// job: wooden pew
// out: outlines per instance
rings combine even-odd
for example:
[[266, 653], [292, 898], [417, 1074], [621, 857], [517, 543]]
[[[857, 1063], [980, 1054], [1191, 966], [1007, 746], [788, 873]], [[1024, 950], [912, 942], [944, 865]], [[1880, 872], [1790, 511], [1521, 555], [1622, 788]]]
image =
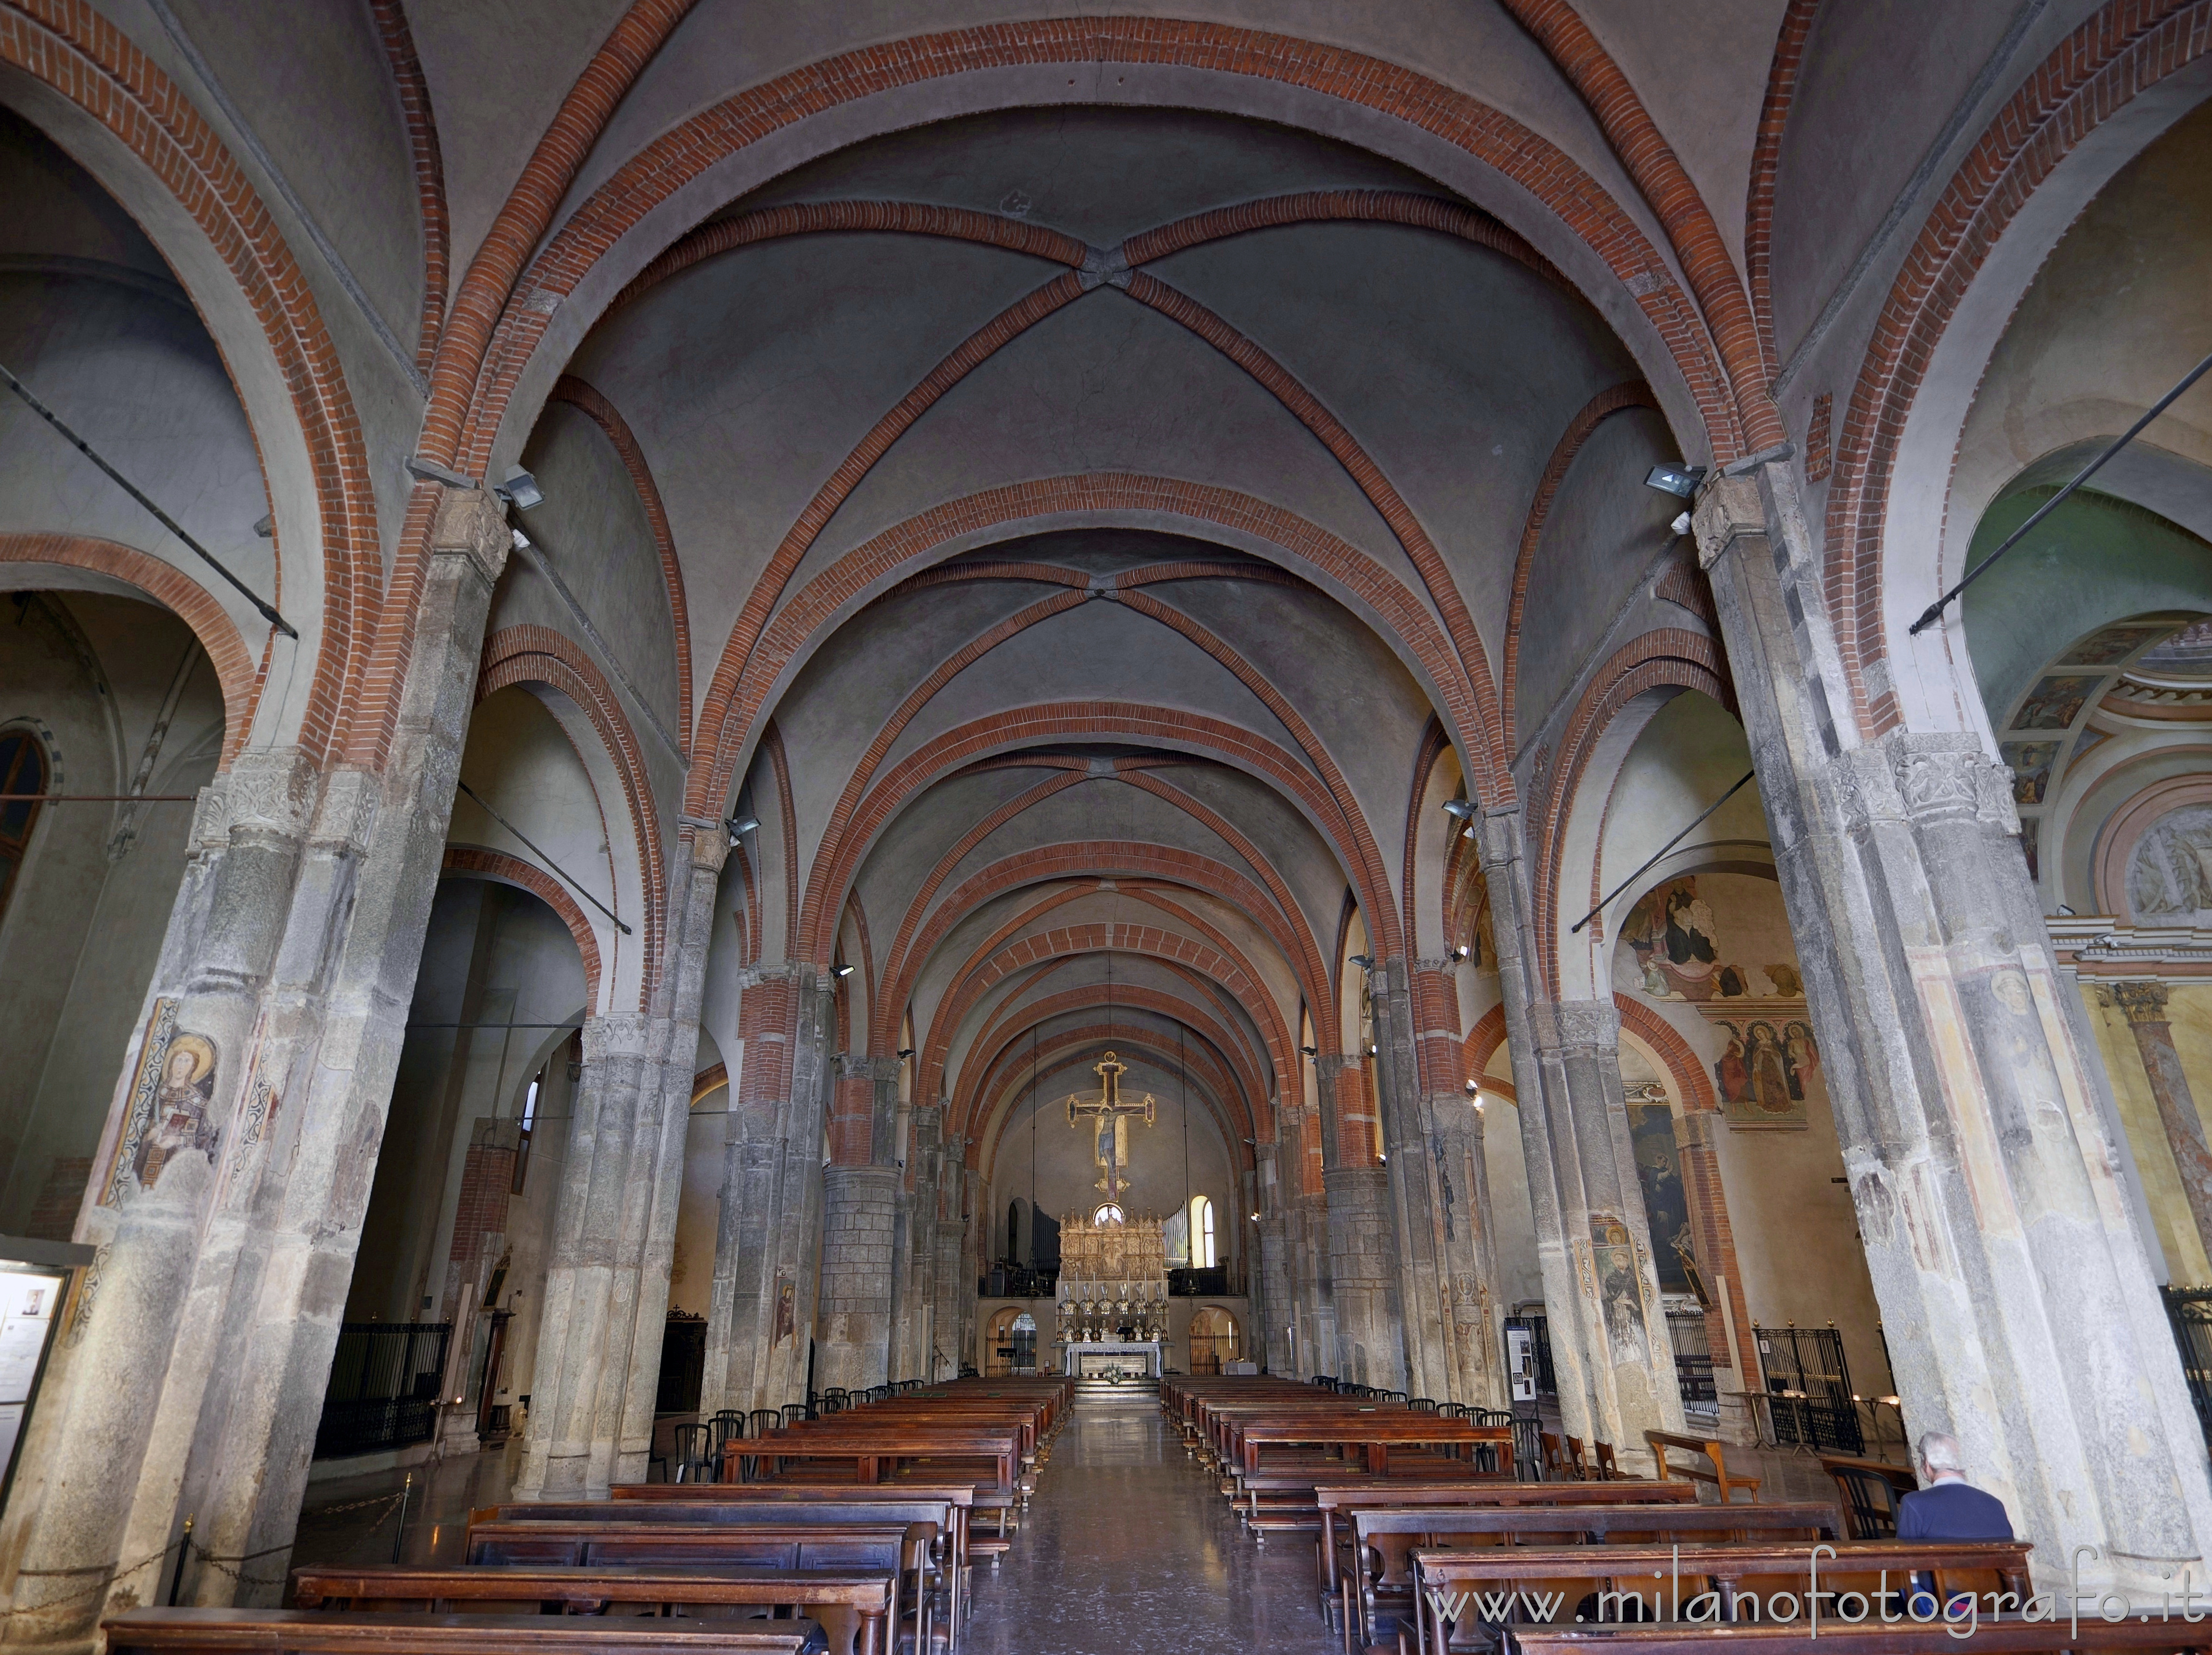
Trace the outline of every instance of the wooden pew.
[[[613, 1605], [643, 1605], [665, 1616], [681, 1606], [757, 1607], [787, 1610], [819, 1622], [829, 1634], [830, 1655], [890, 1655], [889, 1631], [898, 1609], [898, 1575], [892, 1571], [783, 1571], [730, 1567], [647, 1568], [443, 1567], [432, 1566], [314, 1567], [294, 1571], [294, 1599], [300, 1609], [451, 1614], [462, 1605], [537, 1603], [540, 1613], [599, 1614]], [[747, 1628], [746, 1621], [722, 1619], [716, 1625]]]
[[1350, 1566], [1339, 1574], [1336, 1606], [1342, 1626], [1364, 1629], [1372, 1641], [1382, 1640], [1382, 1616], [1412, 1609], [1411, 1554], [1417, 1549], [1515, 1546], [1550, 1549], [1575, 1547], [1801, 1543], [1801, 1547], [1842, 1539], [1843, 1519], [1830, 1504], [1711, 1506], [1692, 1503], [1613, 1504], [1441, 1508], [1434, 1506], [1360, 1508], [1347, 1514], [1352, 1536]]
[[[1643, 1435], [1656, 1457], [1656, 1474], [1662, 1481], [1676, 1475], [1716, 1486], [1722, 1503], [1729, 1503], [1735, 1488], [1747, 1488], [1755, 1503], [1761, 1479], [1729, 1472], [1725, 1464], [1724, 1445], [1718, 1440], [1648, 1429]], [[1669, 1467], [1668, 1449], [1705, 1455], [1712, 1468], [1710, 1471], [1693, 1465]]]
[[2064, 1615], [2045, 1622], [1980, 1619], [1968, 1640], [1939, 1619], [1930, 1624], [1850, 1624], [1823, 1617], [1816, 1640], [1804, 1628], [1766, 1624], [1689, 1628], [1666, 1624], [1608, 1627], [1599, 1632], [1567, 1627], [1516, 1628], [1514, 1640], [1523, 1655], [1590, 1655], [1600, 1649], [1610, 1655], [1709, 1655], [1719, 1649], [1746, 1655], [1951, 1655], [1961, 1646], [1990, 1655], [2053, 1655], [2068, 1649], [2086, 1655], [2125, 1651], [2173, 1652], [2212, 1650], [2212, 1615], [2191, 1626], [2177, 1615], [2168, 1621], [2154, 1612], [2147, 1623], [2132, 1619], [2114, 1624], [2085, 1614], [2076, 1626]]
[[[652, 1483], [614, 1486], [609, 1492], [611, 1501], [727, 1506], [831, 1504], [854, 1500], [857, 1492], [850, 1486], [812, 1484], [787, 1481], [771, 1483]], [[891, 1497], [900, 1500], [942, 1501], [948, 1509], [951, 1554], [955, 1567], [965, 1572], [971, 1565], [970, 1531], [971, 1513], [979, 1498], [975, 1487], [967, 1482], [908, 1481], [902, 1478], [887, 1488]], [[992, 1553], [994, 1567], [998, 1553]]]
[[1352, 1512], [1367, 1508], [1405, 1508], [1431, 1506], [1464, 1508], [1537, 1506], [1563, 1505], [1587, 1507], [1615, 1504], [1694, 1504], [1697, 1490], [1688, 1483], [1633, 1482], [1594, 1485], [1553, 1482], [1466, 1483], [1401, 1483], [1364, 1478], [1354, 1483], [1316, 1488], [1316, 1500], [1322, 1516], [1318, 1579], [1324, 1609], [1331, 1600], [1340, 1570], [1336, 1555], [1339, 1536]]
[[[1871, 1599], [1886, 1583], [1901, 1606], [1911, 1571], [1932, 1570], [1942, 1598], [1955, 1591], [1995, 1590], [2024, 1603], [2028, 1598], [2027, 1542], [1907, 1542], [1826, 1545], [1579, 1546], [1568, 1548], [1494, 1547], [1475, 1550], [1413, 1550], [1415, 1636], [1427, 1655], [1449, 1655], [1449, 1647], [1477, 1647], [1487, 1639], [1450, 1641], [1454, 1628], [1486, 1619], [1474, 1595], [1537, 1591], [1547, 1611], [1536, 1624], [1555, 1623], [1586, 1594], [1665, 1591], [1660, 1614], [1674, 1619], [1711, 1592], [1721, 1622], [1735, 1619], [1737, 1599], [1756, 1592], [1765, 1604], [1782, 1593], [1802, 1601], [1810, 1591], [1861, 1594]], [[1437, 1598], [1459, 1601], [1454, 1615], [1434, 1612]]]
[[[812, 1422], [752, 1439], [751, 1454], [762, 1466], [757, 1481], [776, 1481], [789, 1461], [802, 1460], [854, 1464], [854, 1481], [865, 1486], [877, 1483], [904, 1461], [926, 1458], [934, 1462], [974, 1460], [986, 1469], [981, 1480], [1010, 1495], [1021, 1490], [1018, 1476], [1022, 1437], [1017, 1429], [951, 1427], [888, 1421], [862, 1425], [841, 1425], [841, 1415], [830, 1421]], [[945, 1467], [937, 1465], [932, 1475], [944, 1476]]]
[[801, 1655], [803, 1629], [787, 1623], [782, 1630], [732, 1630], [732, 1622], [717, 1620], [399, 1614], [337, 1614], [303, 1610], [189, 1608], [131, 1609], [104, 1619], [101, 1626], [109, 1655]]
[[[925, 1588], [931, 1567], [941, 1571], [946, 1588], [951, 1627], [964, 1624], [959, 1515], [962, 1509], [952, 1498], [914, 1496], [896, 1484], [867, 1488], [843, 1483], [808, 1488], [805, 1493], [831, 1498], [728, 1500], [709, 1502], [689, 1493], [666, 1498], [580, 1503], [526, 1502], [478, 1509], [471, 1513], [471, 1522], [658, 1523], [686, 1525], [760, 1529], [781, 1526], [907, 1527], [916, 1591]], [[731, 1494], [738, 1490], [715, 1483], [643, 1486]]]

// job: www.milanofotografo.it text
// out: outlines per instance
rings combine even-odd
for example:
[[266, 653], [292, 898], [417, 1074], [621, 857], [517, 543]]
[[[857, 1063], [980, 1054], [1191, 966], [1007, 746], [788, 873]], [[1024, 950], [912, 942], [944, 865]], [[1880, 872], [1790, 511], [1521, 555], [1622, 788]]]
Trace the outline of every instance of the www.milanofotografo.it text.
[[[2203, 1622], [2212, 1608], [2212, 1592], [2198, 1588], [2186, 1567], [2154, 1608], [2138, 1606], [2126, 1592], [2081, 1591], [2079, 1571], [2083, 1559], [2099, 1560], [2097, 1547], [2076, 1547], [2072, 1561], [2071, 1591], [2033, 1592], [2025, 1599], [2014, 1591], [1955, 1591], [1943, 1595], [1912, 1581], [1910, 1560], [1895, 1571], [1902, 1579], [1892, 1587], [1889, 1569], [1881, 1569], [1874, 1591], [1824, 1590], [1820, 1584], [1821, 1558], [1836, 1559], [1835, 1548], [1823, 1543], [1808, 1548], [1807, 1590], [1735, 1592], [1728, 1601], [1711, 1589], [1683, 1597], [1679, 1546], [1672, 1575], [1656, 1571], [1650, 1591], [1622, 1589], [1597, 1592], [1595, 1615], [1573, 1615], [1574, 1622], [1802, 1623], [1816, 1638], [1825, 1620], [1828, 1625], [1942, 1623], [1956, 1640], [1972, 1637], [1985, 1614], [1993, 1621], [2008, 1615], [2031, 1622], [2065, 1622], [2077, 1633], [2081, 1620]], [[1470, 1615], [1485, 1624], [1555, 1623], [1566, 1606], [1566, 1594], [1522, 1590], [1446, 1591], [1432, 1588], [1425, 1592], [1431, 1609], [1441, 1621], [1457, 1623]], [[1692, 1556], [1692, 1579], [1701, 1578]]]

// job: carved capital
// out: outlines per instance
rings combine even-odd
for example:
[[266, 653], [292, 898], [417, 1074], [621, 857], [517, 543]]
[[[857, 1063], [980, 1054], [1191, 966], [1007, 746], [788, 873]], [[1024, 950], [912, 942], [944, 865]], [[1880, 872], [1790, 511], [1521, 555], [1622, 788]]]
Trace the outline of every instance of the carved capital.
[[222, 789], [227, 831], [234, 833], [242, 831], [298, 839], [305, 831], [319, 795], [319, 778], [306, 758], [297, 748], [251, 750], [240, 755], [228, 773], [215, 785]]
[[1756, 477], [1720, 478], [1707, 487], [1693, 508], [1692, 523], [1700, 567], [1707, 570], [1740, 541], [1757, 538], [1763, 551], [1767, 533], [1766, 520]]
[[2008, 768], [1989, 757], [1972, 737], [1965, 735], [1914, 735], [1899, 733], [1884, 742], [1904, 815], [1918, 822], [1967, 815], [2014, 836], [2020, 830], [2013, 800], [2013, 776]]
[[2166, 1012], [2170, 990], [2165, 983], [2153, 979], [2127, 979], [2112, 984], [2112, 1000], [2124, 1013], [2130, 1025], [2165, 1025], [2168, 1021]]
[[650, 1037], [649, 1019], [637, 1013], [586, 1018], [581, 1027], [583, 1057], [587, 1067], [616, 1056], [635, 1056], [645, 1055]]
[[311, 829], [311, 837], [319, 844], [340, 846], [356, 853], [365, 849], [377, 816], [380, 793], [375, 779], [365, 771], [349, 769], [332, 772], [325, 778]]
[[1559, 1050], [1580, 1047], [1617, 1048], [1620, 1025], [1618, 1008], [1611, 1001], [1533, 1001], [1528, 1009], [1532, 1033], [1538, 1047]]
[[432, 537], [433, 556], [465, 557], [488, 589], [497, 583], [513, 545], [512, 533], [497, 498], [486, 490], [447, 489], [441, 492]]

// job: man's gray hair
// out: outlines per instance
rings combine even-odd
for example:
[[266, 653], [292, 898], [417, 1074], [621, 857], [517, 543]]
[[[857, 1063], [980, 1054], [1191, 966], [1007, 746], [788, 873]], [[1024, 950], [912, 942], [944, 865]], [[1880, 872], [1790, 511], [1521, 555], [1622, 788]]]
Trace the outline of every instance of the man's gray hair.
[[1918, 1450], [1922, 1462], [1931, 1475], [1940, 1471], [1952, 1471], [1965, 1474], [1966, 1465], [1962, 1447], [1956, 1438], [1948, 1433], [1930, 1432], [1923, 1434], [1919, 1442]]

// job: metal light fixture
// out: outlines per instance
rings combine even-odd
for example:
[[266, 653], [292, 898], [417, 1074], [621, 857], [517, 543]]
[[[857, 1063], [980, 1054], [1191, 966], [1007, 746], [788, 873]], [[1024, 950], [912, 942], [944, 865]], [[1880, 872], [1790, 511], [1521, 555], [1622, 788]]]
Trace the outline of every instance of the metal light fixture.
[[1706, 468], [1685, 465], [1654, 465], [1644, 478], [1645, 486], [1686, 499], [1690, 498], [1706, 473]]
[[1670, 532], [1678, 537], [1686, 536], [1692, 532], [1692, 521], [1690, 513], [1685, 510], [1670, 521]]
[[544, 496], [533, 475], [518, 465], [505, 480], [493, 486], [494, 491], [501, 499], [519, 509], [526, 511], [543, 502]]
[[1371, 957], [1364, 954], [1355, 954], [1349, 957], [1351, 963], [1358, 965], [1364, 970], [1373, 970], [1374, 962]]
[[835, 978], [842, 979], [848, 977], [853, 973], [854, 967], [848, 964], [838, 964], [832, 967], [831, 974]]
[[1468, 944], [1462, 943], [1455, 946], [1450, 952], [1450, 957], [1455, 960], [1463, 960], [1468, 957], [1471, 952]]
[[1476, 807], [1471, 801], [1462, 799], [1453, 799], [1443, 801], [1442, 807], [1447, 814], [1463, 821], [1472, 820], [1476, 813]]
[[896, 1055], [898, 1058], [902, 1059], [915, 1056], [915, 1048], [899, 1049]]
[[757, 817], [732, 817], [725, 819], [725, 825], [730, 836], [730, 845], [734, 849], [743, 837], [757, 830], [760, 824]]
[[1316, 1046], [1310, 1045], [1302, 1045], [1300, 1049], [1301, 1052], [1308, 1056], [1317, 1057], [1320, 1052]]

